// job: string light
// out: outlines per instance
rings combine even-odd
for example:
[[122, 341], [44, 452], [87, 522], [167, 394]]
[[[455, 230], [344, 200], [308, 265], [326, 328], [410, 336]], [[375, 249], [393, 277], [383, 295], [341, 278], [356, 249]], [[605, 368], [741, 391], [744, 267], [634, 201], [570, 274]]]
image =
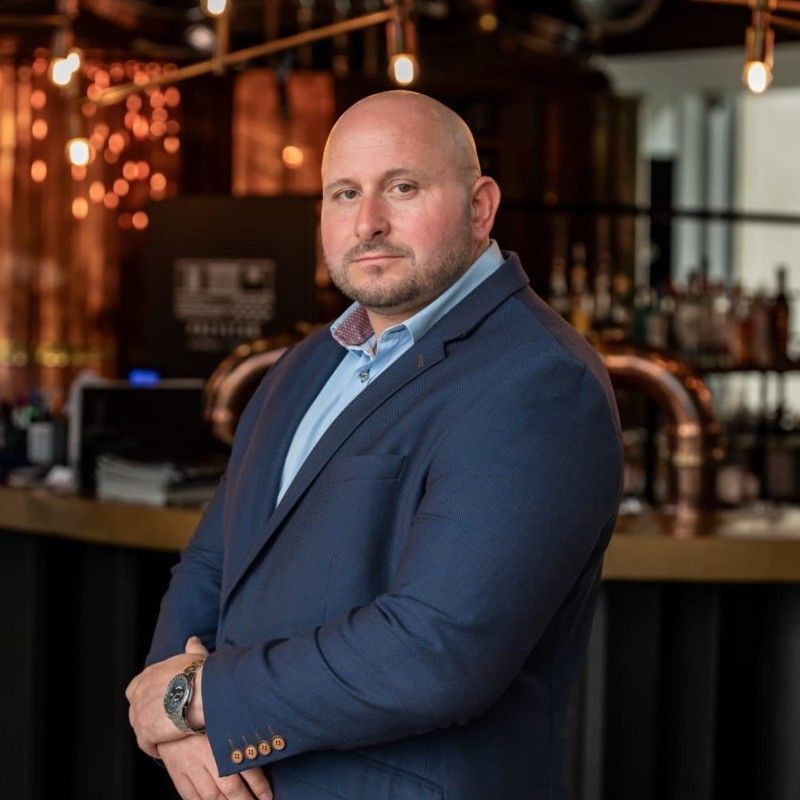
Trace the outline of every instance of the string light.
[[57, 86], [63, 87], [69, 84], [75, 71], [65, 58], [54, 58], [50, 66], [50, 80]]
[[47, 173], [47, 164], [42, 160], [38, 159], [32, 162], [30, 171], [32, 180], [35, 182], [40, 183], [46, 179]]
[[50, 65], [49, 72], [51, 81], [56, 85], [60, 87], [65, 87], [70, 83], [73, 77], [82, 66], [82, 54], [80, 50], [76, 49], [72, 49], [66, 57], [54, 57]]
[[76, 197], [72, 203], [72, 214], [77, 219], [85, 219], [88, 215], [89, 206], [87, 200], [83, 197]]
[[105, 194], [105, 187], [101, 181], [93, 181], [89, 188], [89, 196], [92, 201], [96, 203], [99, 203], [103, 201]]
[[87, 166], [91, 159], [91, 147], [87, 138], [81, 137], [74, 137], [67, 142], [66, 149], [67, 160], [74, 166]]
[[498, 18], [494, 12], [483, 12], [478, 19], [478, 27], [482, 32], [489, 33], [496, 31], [498, 27]]
[[288, 145], [282, 149], [282, 161], [287, 168], [294, 169], [298, 168], [304, 163], [304, 155], [302, 149], [296, 146]]

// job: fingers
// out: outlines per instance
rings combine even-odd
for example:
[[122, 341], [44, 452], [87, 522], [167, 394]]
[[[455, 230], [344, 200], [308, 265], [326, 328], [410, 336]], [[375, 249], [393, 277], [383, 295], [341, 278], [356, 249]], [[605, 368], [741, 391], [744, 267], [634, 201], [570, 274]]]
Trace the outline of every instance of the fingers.
[[[178, 740], [178, 741], [158, 746], [158, 752], [182, 800], [253, 800], [253, 795], [243, 777], [237, 774], [224, 777], [217, 777], [217, 768], [206, 736]], [[272, 800], [272, 793], [266, 780], [260, 770], [252, 769], [248, 773], [259, 772], [263, 783], [257, 783], [262, 794], [255, 794], [261, 800]], [[263, 794], [265, 785], [267, 793]]]
[[260, 800], [272, 800], [273, 798], [271, 787], [266, 777], [260, 768], [254, 768], [241, 772], [240, 776], [248, 786], [253, 795]]
[[187, 641], [185, 647], [185, 654], [202, 655], [209, 655], [207, 648], [203, 644], [199, 637], [192, 635]]
[[168, 768], [169, 775], [181, 800], [202, 800], [191, 779], [187, 776], [181, 773], [174, 773]]

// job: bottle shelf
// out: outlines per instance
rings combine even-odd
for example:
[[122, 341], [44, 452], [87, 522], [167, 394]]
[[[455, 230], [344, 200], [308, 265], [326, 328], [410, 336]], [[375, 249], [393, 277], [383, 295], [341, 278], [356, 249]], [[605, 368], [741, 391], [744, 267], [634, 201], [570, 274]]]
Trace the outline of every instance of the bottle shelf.
[[733, 364], [729, 365], [719, 364], [715, 365], [698, 363], [692, 362], [690, 358], [686, 360], [698, 374], [704, 374], [749, 373], [775, 373], [782, 374], [796, 372], [800, 371], [800, 361], [796, 360], [789, 360], [771, 365], [765, 366], [754, 364]]

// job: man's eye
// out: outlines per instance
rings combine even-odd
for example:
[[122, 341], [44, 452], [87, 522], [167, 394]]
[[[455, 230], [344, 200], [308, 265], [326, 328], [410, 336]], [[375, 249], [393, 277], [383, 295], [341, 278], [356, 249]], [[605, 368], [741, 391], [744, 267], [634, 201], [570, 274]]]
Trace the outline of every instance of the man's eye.
[[342, 199], [351, 200], [355, 198], [357, 194], [356, 190], [352, 189], [345, 189], [341, 191], [336, 195], [337, 198]]
[[393, 187], [393, 191], [398, 194], [408, 194], [412, 192], [415, 188], [414, 184], [402, 182], [397, 184]]

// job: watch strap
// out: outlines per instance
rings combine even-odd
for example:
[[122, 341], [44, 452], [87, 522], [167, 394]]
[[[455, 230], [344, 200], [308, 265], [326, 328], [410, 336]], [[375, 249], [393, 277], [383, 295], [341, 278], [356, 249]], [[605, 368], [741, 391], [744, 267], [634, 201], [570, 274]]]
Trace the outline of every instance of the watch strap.
[[175, 713], [168, 716], [179, 730], [185, 733], [204, 734], [206, 731], [206, 727], [198, 728], [193, 727], [186, 718], [186, 712], [189, 704], [194, 694], [194, 680], [196, 673], [199, 668], [205, 661], [206, 657], [200, 657], [191, 662], [182, 672], [188, 683], [189, 692], [185, 701], [181, 708]]

